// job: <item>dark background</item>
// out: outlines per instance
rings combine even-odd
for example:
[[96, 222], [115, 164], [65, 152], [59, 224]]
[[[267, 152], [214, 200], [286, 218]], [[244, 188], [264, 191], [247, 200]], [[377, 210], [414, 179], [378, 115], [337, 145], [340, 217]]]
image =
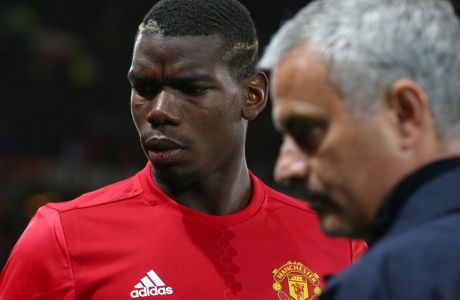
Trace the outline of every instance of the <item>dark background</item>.
[[[126, 76], [130, 63], [135, 32], [144, 15], [156, 1], [138, 0], [133, 1], [39, 0], [2, 0], [0, 4], [0, 104], [0, 270], [3, 265], [13, 245], [38, 207], [47, 203], [72, 199], [80, 194], [135, 174], [146, 162], [139, 143], [137, 133], [131, 119], [129, 105], [130, 89]], [[268, 106], [259, 118], [250, 123], [247, 146], [248, 164], [255, 174], [273, 186], [272, 171], [280, 141], [279, 134], [274, 131]], [[256, 23], [262, 51], [281, 23], [309, 2], [308, 0], [288, 0], [280, 1], [246, 0], [242, 2], [248, 7]], [[459, 8], [459, 1], [455, 0], [455, 5]]]
[[[83, 193], [132, 175], [144, 166], [146, 160], [140, 146], [137, 133], [131, 119], [129, 104], [130, 88], [126, 76], [130, 63], [135, 32], [144, 15], [156, 1], [150, 0], [123, 1], [33, 0], [27, 1], [0, 1], [0, 92], [1, 97], [0, 118], [0, 270], [4, 264], [11, 249], [37, 208], [47, 203], [72, 199]], [[272, 171], [280, 141], [279, 135], [275, 132], [271, 123], [270, 107], [267, 107], [260, 117], [250, 123], [247, 146], [248, 164], [255, 174], [273, 186]], [[262, 50], [281, 23], [309, 1], [294, 0], [282, 1], [249, 1], [242, 1], [251, 12], [257, 27]]]

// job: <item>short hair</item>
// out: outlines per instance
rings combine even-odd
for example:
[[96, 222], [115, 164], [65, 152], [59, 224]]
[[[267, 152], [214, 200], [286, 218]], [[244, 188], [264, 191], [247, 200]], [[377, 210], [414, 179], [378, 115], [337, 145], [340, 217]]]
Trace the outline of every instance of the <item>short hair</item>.
[[273, 69], [293, 48], [307, 42], [324, 60], [327, 66], [330, 81], [341, 94], [351, 111], [356, 114], [368, 113], [375, 110], [390, 86], [400, 78], [407, 78], [415, 81], [424, 89], [440, 138], [447, 138], [460, 134], [460, 23], [450, 2], [445, 0], [318, 0], [307, 6], [281, 28], [273, 38], [259, 64], [260, 68]]
[[154, 5], [146, 15], [139, 27], [138, 34], [146, 32], [160, 34], [167, 37], [192, 36], [204, 36], [216, 34], [222, 39], [223, 45], [223, 61], [227, 63], [234, 78], [240, 80], [248, 77], [254, 72], [256, 63], [258, 59], [258, 41], [255, 26], [248, 10], [241, 3], [236, 0], [161, 0]]

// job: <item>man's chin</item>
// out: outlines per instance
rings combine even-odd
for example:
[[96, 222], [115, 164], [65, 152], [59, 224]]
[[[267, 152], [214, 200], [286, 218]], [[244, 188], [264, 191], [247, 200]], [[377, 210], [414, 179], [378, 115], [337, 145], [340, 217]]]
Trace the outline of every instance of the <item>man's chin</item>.
[[318, 212], [319, 216], [320, 226], [323, 232], [329, 236], [340, 237], [350, 237], [353, 233], [353, 231], [349, 224], [343, 220], [339, 217], [334, 215], [333, 213], [323, 212]]
[[161, 186], [166, 184], [169, 188], [173, 187], [174, 189], [181, 190], [186, 189], [193, 185], [202, 178], [201, 173], [197, 171], [184, 170], [183, 168], [175, 167], [153, 167], [152, 172], [152, 176], [155, 182]]
[[368, 231], [369, 227], [364, 223], [360, 224], [355, 224], [338, 216], [331, 214], [320, 214], [319, 219], [321, 230], [326, 234], [333, 237], [341, 237], [353, 239], [360, 239], [364, 238], [368, 235]]

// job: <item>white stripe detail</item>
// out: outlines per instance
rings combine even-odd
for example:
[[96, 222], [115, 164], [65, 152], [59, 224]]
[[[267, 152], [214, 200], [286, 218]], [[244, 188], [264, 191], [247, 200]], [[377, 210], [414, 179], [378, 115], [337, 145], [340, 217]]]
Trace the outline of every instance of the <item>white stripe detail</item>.
[[143, 286], [142, 283], [139, 283], [133, 287], [137, 289], [141, 289], [145, 286]]
[[149, 280], [150, 279], [146, 276], [142, 278], [141, 281], [144, 285], [145, 287], [150, 288], [148, 287], [152, 287], [155, 285]]
[[[164, 282], [160, 279], [158, 275], [152, 270], [150, 270], [147, 274], [152, 280], [156, 286], [165, 286]], [[145, 276], [143, 279], [146, 278]]]
[[144, 276], [139, 283], [134, 286], [134, 288], [139, 289], [141, 289], [145, 287], [150, 288], [150, 287], [159, 286], [157, 287], [165, 286], [165, 284], [153, 270], [151, 270], [146, 274], [149, 276]]

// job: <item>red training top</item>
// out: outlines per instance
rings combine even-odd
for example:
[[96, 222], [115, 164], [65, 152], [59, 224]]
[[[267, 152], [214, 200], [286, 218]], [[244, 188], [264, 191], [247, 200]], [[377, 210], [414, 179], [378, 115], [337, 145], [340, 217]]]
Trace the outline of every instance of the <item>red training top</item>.
[[151, 177], [149, 162], [146, 167], [133, 177], [81, 196], [73, 201], [46, 205], [37, 212], [13, 249], [10, 257], [0, 277], [0, 300], [19, 299], [148, 299], [155, 297], [159, 300], [180, 299], [312, 299], [322, 291], [325, 275], [336, 273], [359, 257], [367, 247], [363, 242], [328, 238], [319, 230], [317, 218], [305, 203], [272, 190], [252, 174], [253, 195], [248, 206], [239, 212], [223, 216], [206, 215], [182, 206], [170, 198], [155, 185]]

